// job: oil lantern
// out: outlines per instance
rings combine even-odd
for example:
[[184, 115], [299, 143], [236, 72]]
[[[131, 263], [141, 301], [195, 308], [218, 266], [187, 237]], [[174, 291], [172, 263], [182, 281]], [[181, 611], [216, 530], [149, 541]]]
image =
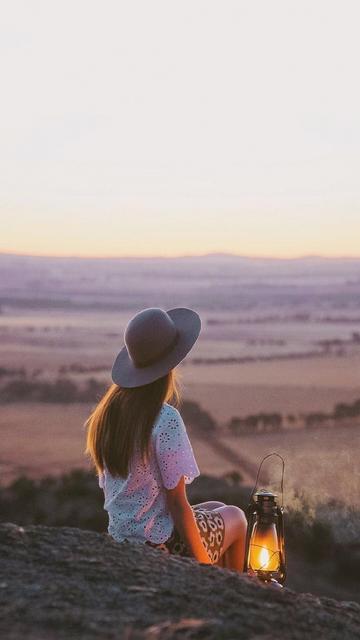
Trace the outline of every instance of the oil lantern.
[[[245, 553], [244, 571], [250, 575], [256, 576], [264, 582], [274, 583], [280, 586], [284, 584], [286, 574], [285, 555], [283, 505], [279, 506], [277, 502], [278, 495], [266, 489], [257, 490], [257, 479], [247, 511], [248, 526], [247, 531]], [[259, 468], [258, 476], [263, 462], [268, 456], [277, 454], [270, 454], [263, 459]], [[281, 489], [283, 494], [283, 474], [282, 475]], [[283, 471], [284, 473], [284, 460], [279, 456], [283, 462]]]

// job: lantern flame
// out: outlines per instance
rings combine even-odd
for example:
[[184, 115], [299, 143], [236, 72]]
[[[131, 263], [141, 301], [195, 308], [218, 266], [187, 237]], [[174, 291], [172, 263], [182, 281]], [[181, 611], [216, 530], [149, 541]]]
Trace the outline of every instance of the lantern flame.
[[262, 569], [267, 569], [270, 559], [270, 555], [268, 549], [267, 549], [264, 547], [262, 547], [262, 548], [259, 555], [260, 563]]

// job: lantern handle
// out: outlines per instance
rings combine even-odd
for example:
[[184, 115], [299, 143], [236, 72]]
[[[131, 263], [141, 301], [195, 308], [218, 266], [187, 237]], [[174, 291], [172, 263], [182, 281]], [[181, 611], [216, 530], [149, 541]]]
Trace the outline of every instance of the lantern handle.
[[272, 456], [276, 456], [281, 459], [282, 463], [282, 467], [281, 486], [282, 501], [281, 505], [283, 508], [283, 484], [284, 476], [285, 462], [283, 457], [279, 454], [275, 452], [273, 452], [263, 457], [259, 466], [256, 478], [255, 485], [253, 489], [250, 497], [250, 501], [252, 501], [254, 493], [257, 488], [257, 485], [261, 469], [264, 461], [268, 458]]

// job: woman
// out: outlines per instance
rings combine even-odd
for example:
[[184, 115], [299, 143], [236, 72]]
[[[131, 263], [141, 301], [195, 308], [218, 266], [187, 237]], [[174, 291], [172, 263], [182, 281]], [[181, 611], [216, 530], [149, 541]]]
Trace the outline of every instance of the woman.
[[159, 308], [148, 308], [141, 311], [130, 320], [124, 332], [124, 346], [116, 357], [112, 370], [112, 384], [86, 421], [87, 433], [86, 453], [92, 458], [98, 474], [100, 487], [104, 490], [104, 508], [108, 511], [109, 521], [108, 532], [117, 541], [143, 543], [159, 548], [167, 552], [196, 558], [201, 563], [222, 565], [239, 571], [243, 571], [245, 538], [247, 522], [243, 511], [235, 506], [213, 501], [191, 506], [188, 501], [185, 486], [200, 474], [182, 417], [176, 406], [180, 400], [175, 368], [185, 357], [197, 340], [201, 327], [200, 316], [191, 309], [177, 308], [166, 311]]

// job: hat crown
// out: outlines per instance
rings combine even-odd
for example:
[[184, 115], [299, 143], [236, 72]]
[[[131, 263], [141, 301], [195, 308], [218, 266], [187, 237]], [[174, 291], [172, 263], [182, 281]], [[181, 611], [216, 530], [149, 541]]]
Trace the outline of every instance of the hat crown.
[[174, 346], [177, 338], [178, 332], [174, 322], [167, 312], [160, 308], [152, 307], [143, 310], [136, 314], [129, 322], [126, 327], [124, 334], [124, 341], [128, 353], [135, 366], [139, 367], [146, 366], [155, 362], [165, 355], [166, 352]]

